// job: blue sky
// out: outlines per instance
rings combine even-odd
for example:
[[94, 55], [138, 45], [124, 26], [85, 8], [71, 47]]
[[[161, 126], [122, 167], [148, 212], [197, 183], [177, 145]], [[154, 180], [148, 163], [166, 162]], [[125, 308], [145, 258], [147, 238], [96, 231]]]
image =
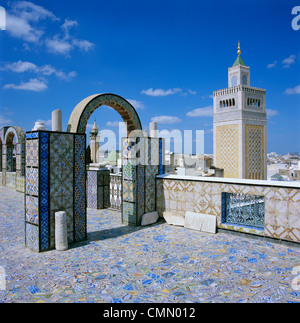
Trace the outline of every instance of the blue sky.
[[[158, 121], [159, 130], [205, 130], [205, 153], [213, 153], [212, 91], [228, 87], [227, 73], [237, 57], [237, 41], [241, 42], [242, 58], [251, 69], [251, 86], [267, 89], [268, 127], [268, 152], [275, 151], [281, 153], [300, 151], [300, 73], [300, 31], [292, 30], [292, 21], [296, 16], [292, 15], [292, 9], [300, 3], [296, 1], [284, 0], [276, 1], [262, 0], [238, 1], [164, 0], [156, 1], [117, 0], [79, 1], [36, 0], [32, 1], [0, 1], [0, 5], [6, 9], [7, 29], [0, 32], [1, 51], [0, 76], [0, 127], [7, 125], [17, 125], [30, 132], [36, 120], [45, 120], [50, 131], [51, 111], [62, 108], [64, 131], [74, 107], [87, 96], [99, 93], [115, 93], [129, 100], [136, 108], [145, 130], [153, 119]], [[114, 110], [101, 108], [94, 112], [99, 128], [118, 131], [114, 124], [122, 119]], [[94, 123], [91, 117], [89, 124]], [[197, 114], [191, 112], [197, 109]]]

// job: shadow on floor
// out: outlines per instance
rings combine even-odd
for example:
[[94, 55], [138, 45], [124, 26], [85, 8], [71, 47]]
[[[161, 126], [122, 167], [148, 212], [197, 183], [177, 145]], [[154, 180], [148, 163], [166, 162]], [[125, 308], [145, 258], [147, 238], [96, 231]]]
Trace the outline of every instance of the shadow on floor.
[[108, 239], [111, 239], [137, 232], [145, 229], [161, 225], [165, 223], [165, 219], [159, 219], [157, 223], [147, 226], [142, 227], [142, 226], [137, 227], [129, 226], [121, 226], [119, 227], [92, 232], [88, 232], [87, 236], [87, 240], [82, 242], [72, 244], [69, 249], [77, 248], [91, 243], [92, 242], [96, 242]]

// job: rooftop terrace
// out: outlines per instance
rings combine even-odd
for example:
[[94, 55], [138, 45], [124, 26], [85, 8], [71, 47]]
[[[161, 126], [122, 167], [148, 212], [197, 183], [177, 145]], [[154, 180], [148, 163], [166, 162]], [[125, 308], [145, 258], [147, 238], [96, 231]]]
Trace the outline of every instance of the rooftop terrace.
[[293, 244], [289, 246], [249, 236], [235, 235], [222, 231], [215, 235], [206, 234], [181, 227], [170, 226], [163, 222], [147, 227], [128, 227], [121, 224], [120, 213], [109, 210], [102, 211], [88, 210], [88, 242], [72, 245], [68, 251], [64, 252], [51, 251], [39, 254], [24, 248], [24, 194], [0, 186], [0, 266], [6, 270], [6, 289], [0, 292], [0, 302], [90, 302], [113, 303], [117, 302], [130, 303], [223, 302], [300, 302], [300, 292], [295, 286], [296, 277], [295, 268], [300, 265], [300, 252], [299, 245]]

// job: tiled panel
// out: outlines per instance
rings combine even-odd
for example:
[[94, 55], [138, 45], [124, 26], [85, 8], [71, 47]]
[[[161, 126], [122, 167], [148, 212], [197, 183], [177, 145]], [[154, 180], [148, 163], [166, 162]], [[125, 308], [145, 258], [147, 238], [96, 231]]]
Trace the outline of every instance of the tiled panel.
[[27, 196], [26, 197], [26, 210], [25, 214], [26, 218], [26, 222], [27, 222], [38, 225], [39, 223], [39, 201], [37, 197]]
[[123, 161], [123, 176], [124, 180], [132, 180], [132, 181], [136, 180], [136, 168], [134, 164], [133, 164], [131, 160], [126, 159], [126, 160]]
[[140, 224], [142, 217], [145, 213], [145, 167], [147, 166], [138, 165], [136, 168], [137, 177], [136, 182], [136, 194], [137, 198], [136, 211], [137, 223]]
[[[3, 148], [2, 155], [2, 170], [5, 169], [6, 169], [6, 153], [4, 155], [4, 148]], [[5, 145], [2, 147], [6, 147]], [[5, 149], [6, 152], [6, 148]]]
[[13, 170], [13, 148], [7, 146], [6, 149], [6, 168], [7, 172], [12, 172]]
[[28, 223], [25, 223], [26, 241], [26, 247], [29, 248], [34, 251], [39, 252], [39, 230], [38, 226], [33, 225]]
[[26, 140], [26, 166], [29, 167], [38, 167], [38, 162], [39, 162], [38, 158], [39, 146], [39, 141], [37, 140]]
[[73, 203], [73, 137], [72, 135], [62, 134], [50, 134], [50, 186], [51, 196], [55, 196], [57, 198], [53, 202], [58, 206], [63, 206], [66, 208], [70, 207]]
[[[202, 181], [196, 181], [192, 182], [180, 180], [165, 180], [157, 180], [157, 187], [161, 188], [157, 192], [157, 209], [164, 211], [169, 211], [181, 214], [188, 210], [198, 213], [212, 214], [217, 216], [217, 222], [219, 227], [232, 230], [259, 235], [264, 235], [272, 238], [296, 242], [300, 242], [300, 222], [299, 213], [300, 189], [293, 189], [278, 187], [258, 186], [221, 183], [214, 183]], [[265, 215], [264, 220], [265, 221], [264, 230], [260, 230], [242, 226], [222, 224], [222, 214], [226, 211], [221, 209], [224, 204], [221, 203], [223, 193], [227, 193], [258, 196], [264, 197], [265, 202], [264, 211]]]
[[122, 212], [123, 219], [123, 223], [126, 224], [130, 225], [135, 226], [137, 225], [136, 216], [136, 212], [135, 203], [131, 203], [123, 201], [123, 214]]
[[74, 191], [74, 210], [75, 232], [75, 241], [82, 241], [86, 239], [87, 230], [86, 225], [86, 182], [85, 155], [86, 139], [85, 135], [75, 135], [75, 152], [74, 150], [75, 158], [75, 169], [74, 176], [75, 174], [74, 182], [75, 180]]
[[126, 138], [127, 139], [123, 139], [123, 158], [136, 158], [136, 150], [135, 145], [136, 147], [136, 142], [135, 140]]
[[158, 173], [158, 166], [145, 166], [145, 213], [147, 213], [155, 211], [155, 178]]
[[40, 218], [41, 226], [40, 224], [41, 236], [41, 247], [42, 251], [49, 249], [49, 190], [49, 181], [48, 177], [49, 171], [49, 158], [48, 153], [49, 141], [49, 137], [48, 133], [41, 133], [40, 144], [40, 153], [41, 157], [40, 164]]
[[39, 192], [39, 169], [33, 168], [26, 168], [26, 194], [38, 196]]
[[110, 207], [110, 174], [108, 170], [103, 171], [99, 170], [100, 171], [88, 171], [87, 174], [88, 181], [87, 182], [87, 204], [88, 208], [97, 209], [102, 209]]
[[112, 208], [116, 210], [121, 210], [122, 200], [122, 175], [119, 175], [111, 174], [110, 179], [110, 208]]
[[164, 152], [163, 146], [163, 140], [161, 137], [159, 140], [159, 173], [160, 175], [164, 173], [164, 164], [163, 166], [164, 160], [163, 156]]
[[151, 140], [149, 140], [151, 149], [150, 152], [151, 153], [148, 153], [150, 161], [149, 165], [154, 166], [159, 166], [159, 139], [157, 138], [151, 138]]
[[[25, 176], [17, 176], [16, 181], [16, 189], [18, 192], [25, 193]], [[1, 184], [1, 180], [0, 178], [0, 182]]]
[[136, 187], [135, 182], [131, 181], [124, 181], [123, 184], [123, 201], [131, 202], [135, 202], [136, 198]]
[[50, 197], [51, 195], [50, 204], [50, 245], [52, 249], [55, 243], [54, 238], [55, 224], [54, 222], [55, 212], [64, 211], [67, 213], [68, 225], [68, 235], [70, 238], [70, 233], [73, 232], [73, 181], [74, 181], [73, 174], [74, 168], [73, 155], [74, 153], [73, 148], [74, 144], [73, 140], [74, 136], [70, 134], [61, 134], [51, 133], [49, 142], [50, 146], [50, 158], [49, 162], [50, 176]]
[[97, 172], [93, 171], [88, 171], [87, 174], [87, 207], [93, 209], [97, 209]]

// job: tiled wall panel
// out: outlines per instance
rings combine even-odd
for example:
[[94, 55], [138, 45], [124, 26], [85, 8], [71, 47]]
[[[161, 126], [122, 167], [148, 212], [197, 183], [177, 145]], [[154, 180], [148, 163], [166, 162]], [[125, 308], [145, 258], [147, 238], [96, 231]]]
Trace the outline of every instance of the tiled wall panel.
[[85, 165], [85, 135], [40, 131], [26, 134], [26, 193], [25, 206], [26, 238], [25, 236], [26, 246], [35, 251], [41, 252], [55, 248], [55, 213], [59, 211], [65, 211], [67, 216], [68, 242], [81, 241], [86, 239], [86, 208]]
[[156, 207], [155, 190], [156, 192], [155, 181], [156, 175], [163, 172], [163, 140], [160, 138], [123, 138], [123, 145], [122, 161], [123, 165], [123, 213], [122, 218], [124, 224], [133, 225], [140, 225], [143, 215], [150, 212], [156, 211]]
[[[209, 214], [217, 216], [217, 223], [219, 228], [234, 230], [272, 238], [290, 241], [300, 243], [300, 215], [299, 211], [300, 201], [300, 188], [294, 188], [270, 186], [249, 185], [235, 184], [217, 182], [193, 181], [169, 179], [158, 179], [156, 181], [157, 196], [156, 201], [158, 211], [161, 217], [165, 211], [183, 215], [188, 211], [199, 213]], [[229, 225], [222, 222], [222, 212], [226, 211], [222, 207], [222, 193], [228, 193], [248, 195], [263, 196], [265, 200], [265, 223], [264, 230], [260, 230], [236, 225]]]

